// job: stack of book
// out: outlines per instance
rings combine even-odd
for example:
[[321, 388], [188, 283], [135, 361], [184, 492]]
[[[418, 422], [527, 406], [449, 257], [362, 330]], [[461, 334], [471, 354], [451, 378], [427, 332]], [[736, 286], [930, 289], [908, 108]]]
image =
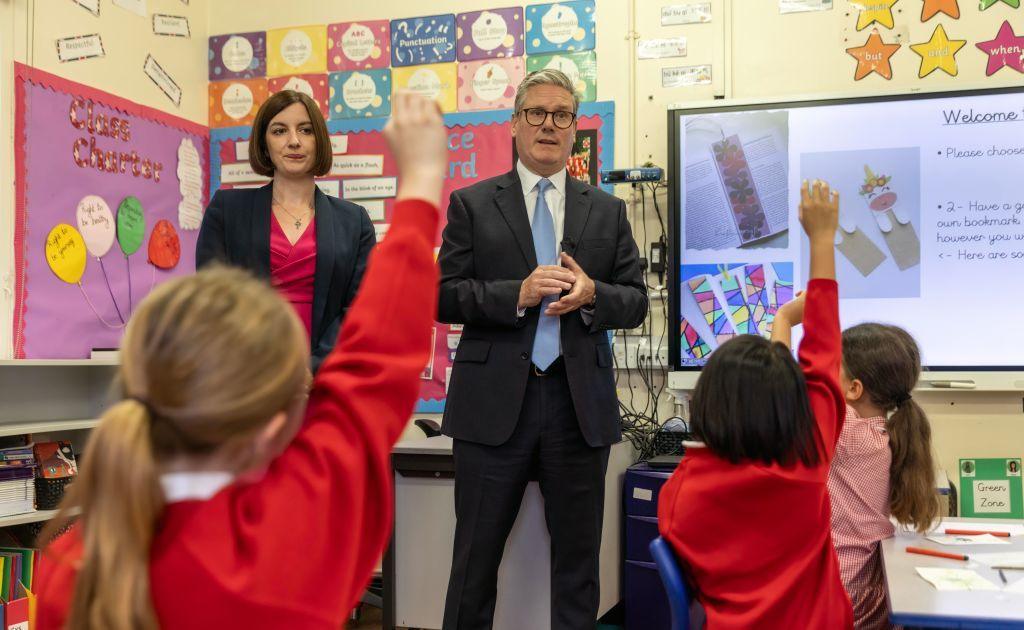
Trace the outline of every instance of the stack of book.
[[32, 512], [35, 508], [35, 496], [34, 477], [35, 463], [32, 445], [28, 445], [0, 449], [0, 517]]

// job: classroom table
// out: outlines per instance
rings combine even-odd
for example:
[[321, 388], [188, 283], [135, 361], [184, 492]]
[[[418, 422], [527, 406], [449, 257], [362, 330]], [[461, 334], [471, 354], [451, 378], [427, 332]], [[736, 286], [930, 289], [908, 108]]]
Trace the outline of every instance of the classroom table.
[[[890, 622], [900, 625], [933, 628], [1024, 628], [1024, 594], [995, 591], [938, 591], [915, 571], [916, 567], [929, 567], [971, 569], [998, 586], [1003, 586], [998, 572], [977, 561], [961, 561], [908, 553], [904, 550], [909, 546], [922, 547], [954, 553], [1024, 552], [1024, 535], [1011, 536], [1009, 545], [983, 545], [949, 546], [926, 540], [924, 535], [897, 531], [895, 537], [881, 541], [881, 552], [890, 605]], [[943, 520], [938, 533], [945, 527], [984, 530], [987, 524], [992, 527], [1014, 525], [1020, 529], [1024, 521], [948, 518]], [[1024, 571], [1006, 570], [1005, 574], [1010, 584], [1024, 578]]]
[[[439, 436], [401, 441], [391, 452], [395, 487], [395, 510], [393, 535], [383, 561], [383, 630], [408, 627], [440, 629], [452, 557], [454, 524], [454, 468], [451, 437]], [[550, 627], [550, 567], [549, 540], [544, 519], [543, 502], [537, 482], [529, 482], [517, 519], [509, 537], [498, 577], [498, 596], [494, 619], [494, 630], [544, 630]], [[600, 597], [598, 614], [602, 615], [620, 601], [622, 564], [621, 517], [622, 480], [626, 468], [633, 463], [635, 452], [628, 441], [611, 446], [606, 476], [603, 532], [600, 556]]]

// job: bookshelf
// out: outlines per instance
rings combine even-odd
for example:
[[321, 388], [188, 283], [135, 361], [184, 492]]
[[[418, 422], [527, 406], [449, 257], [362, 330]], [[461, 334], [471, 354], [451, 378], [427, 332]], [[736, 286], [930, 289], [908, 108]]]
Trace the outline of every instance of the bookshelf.
[[[95, 359], [91, 360], [0, 360], [0, 437], [28, 434], [36, 435], [36, 441], [57, 440], [71, 440], [76, 452], [82, 452], [89, 431], [96, 426], [101, 412], [111, 400], [112, 385], [118, 364], [117, 359]], [[0, 528], [46, 521], [55, 516], [56, 510], [37, 510], [29, 513], [0, 517]]]

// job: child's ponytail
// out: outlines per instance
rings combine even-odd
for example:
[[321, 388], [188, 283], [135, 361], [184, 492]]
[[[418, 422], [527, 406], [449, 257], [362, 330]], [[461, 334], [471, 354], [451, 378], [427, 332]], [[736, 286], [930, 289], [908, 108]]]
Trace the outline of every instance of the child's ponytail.
[[911, 335], [899, 327], [873, 323], [855, 326], [843, 332], [843, 366], [848, 378], [860, 380], [871, 402], [889, 414], [886, 424], [892, 454], [890, 472], [890, 510], [899, 522], [913, 526], [919, 532], [927, 531], [939, 516], [939, 505], [935, 485], [935, 466], [931, 446], [931, 430], [927, 416], [911, 395], [921, 371], [920, 350]]

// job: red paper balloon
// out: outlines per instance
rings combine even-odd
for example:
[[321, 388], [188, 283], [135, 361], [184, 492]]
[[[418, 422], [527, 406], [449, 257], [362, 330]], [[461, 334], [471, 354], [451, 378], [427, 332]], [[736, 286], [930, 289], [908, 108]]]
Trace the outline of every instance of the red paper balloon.
[[180, 259], [180, 241], [176, 230], [169, 221], [162, 219], [155, 224], [150, 237], [148, 248], [148, 258], [150, 263], [159, 268], [167, 270], [175, 267]]

